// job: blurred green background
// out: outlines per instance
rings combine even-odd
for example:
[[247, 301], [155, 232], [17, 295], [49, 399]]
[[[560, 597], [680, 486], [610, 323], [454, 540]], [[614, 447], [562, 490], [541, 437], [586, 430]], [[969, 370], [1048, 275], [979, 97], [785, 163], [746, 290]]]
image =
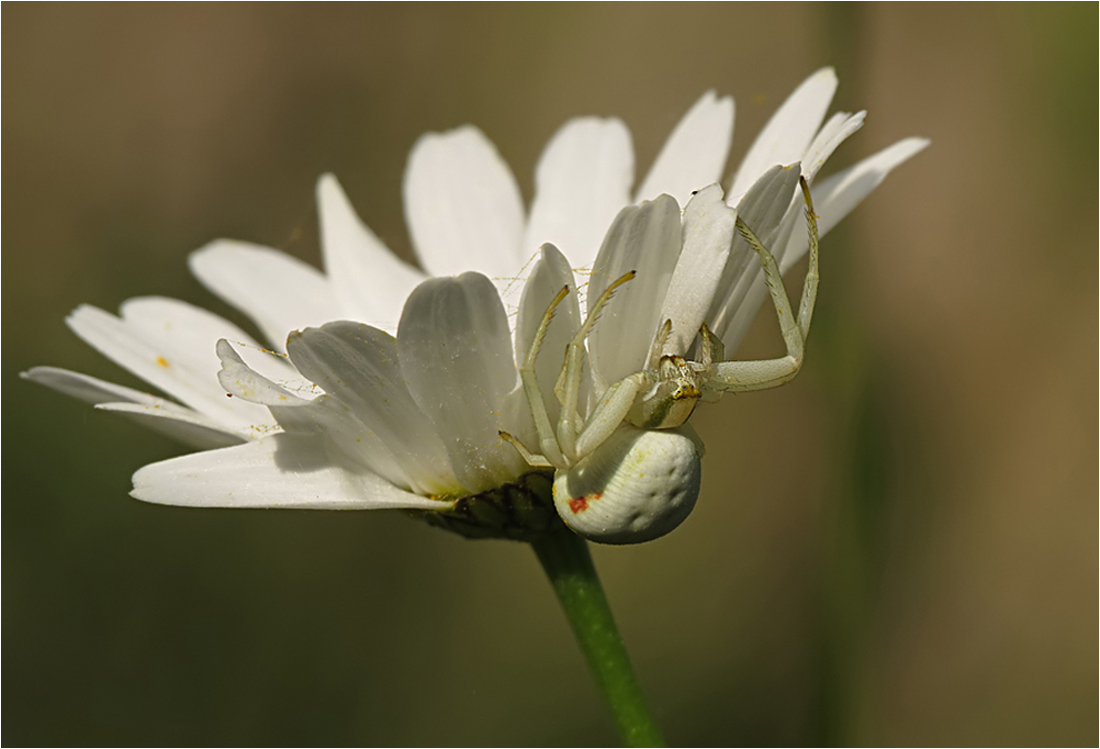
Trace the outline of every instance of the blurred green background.
[[[535, 162], [545, 141], [571, 115], [619, 115], [632, 130], [642, 175], [674, 123], [707, 88], [737, 98], [733, 167], [779, 102], [812, 70], [833, 63], [842, 80], [836, 108], [870, 110], [868, 125], [833, 158], [840, 167], [908, 135], [930, 136], [934, 146], [898, 171], [824, 243], [823, 283], [806, 367], [793, 385], [703, 408], [693, 422], [708, 443], [703, 495], [693, 517], [673, 535], [645, 546], [596, 549], [597, 563], [656, 715], [673, 744], [1094, 744], [1097, 740], [1097, 262], [1097, 5], [1071, 5], [128, 5], [5, 5], [3, 15], [4, 276], [3, 621], [3, 744], [459, 744], [614, 744], [618, 739], [531, 551], [510, 542], [468, 542], [394, 514], [202, 511], [149, 506], [127, 498], [132, 471], [180, 449], [138, 427], [16, 378], [33, 364], [59, 365], [137, 387], [141, 385], [70, 334], [62, 318], [83, 301], [114, 311], [128, 296], [177, 296], [244, 322], [186, 273], [186, 254], [217, 236], [252, 240], [319, 262], [312, 189], [319, 173], [335, 171], [364, 219], [397, 252], [410, 257], [399, 192], [406, 153], [420, 133], [475, 122], [496, 142], [529, 199]], [[781, 348], [772, 316], [761, 315], [741, 354], [770, 356]]]

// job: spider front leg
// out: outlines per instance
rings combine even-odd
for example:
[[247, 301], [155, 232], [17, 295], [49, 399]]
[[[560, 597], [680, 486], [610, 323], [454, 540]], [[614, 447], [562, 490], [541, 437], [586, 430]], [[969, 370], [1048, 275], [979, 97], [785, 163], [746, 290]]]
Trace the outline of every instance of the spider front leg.
[[557, 440], [542, 393], [535, 369], [535, 362], [550, 323], [557, 307], [565, 298], [569, 292], [569, 286], [564, 286], [553, 299], [544, 314], [520, 370], [520, 375], [525, 396], [532, 414], [541, 449], [542, 455], [531, 454], [522, 443], [512, 435], [506, 432], [500, 432], [501, 438], [513, 445], [528, 464], [534, 467], [552, 467], [559, 468], [567, 465]]
[[[535, 364], [548, 328], [557, 307], [569, 292], [569, 286], [563, 287], [551, 302], [543, 316], [520, 370], [521, 381], [533, 418], [543, 454], [533, 454], [512, 435], [506, 432], [500, 432], [501, 438], [513, 445], [530, 466], [563, 469], [573, 466], [602, 442], [622, 420], [630, 406], [639, 385], [632, 387], [623, 384], [634, 381], [629, 378], [610, 387], [586, 426], [577, 411], [584, 356], [584, 344], [599, 314], [617, 288], [634, 277], [635, 273], [631, 271], [613, 282], [601, 295], [591, 309], [585, 321], [567, 347], [563, 367], [555, 387], [555, 393], [561, 405], [561, 414], [556, 430], [551, 422], [535, 369]], [[578, 448], [578, 436], [583, 445], [584, 451]]]
[[565, 359], [561, 375], [555, 386], [555, 393], [561, 405], [561, 411], [557, 432], [558, 444], [571, 464], [587, 453], [579, 451], [577, 447], [577, 440], [582, 430], [586, 428], [577, 411], [585, 350], [584, 344], [604, 307], [618, 288], [635, 277], [635, 271], [630, 271], [614, 281], [608, 286], [593, 305], [581, 327], [567, 347]]
[[718, 362], [711, 367], [705, 384], [708, 390], [731, 392], [761, 390], [781, 385], [794, 378], [802, 364], [806, 338], [808, 334], [815, 304], [819, 277], [819, 241], [817, 224], [808, 184], [803, 176], [800, 184], [804, 200], [809, 240], [809, 269], [806, 276], [796, 320], [775, 258], [738, 215], [735, 226], [757, 254], [765, 275], [765, 281], [778, 316], [781, 330], [787, 349], [787, 356], [776, 359], [738, 362]]

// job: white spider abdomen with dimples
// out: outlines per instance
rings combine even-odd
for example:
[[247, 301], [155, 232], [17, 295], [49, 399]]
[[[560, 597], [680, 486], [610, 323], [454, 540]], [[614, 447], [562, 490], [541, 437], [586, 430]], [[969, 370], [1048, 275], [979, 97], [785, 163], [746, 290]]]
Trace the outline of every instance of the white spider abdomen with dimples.
[[553, 489], [554, 503], [560, 516], [573, 531], [593, 541], [610, 544], [638, 543], [660, 537], [677, 527], [690, 513], [698, 497], [701, 477], [701, 448], [694, 434], [687, 429], [645, 430], [624, 423], [592, 454], [572, 468], [556, 472]]

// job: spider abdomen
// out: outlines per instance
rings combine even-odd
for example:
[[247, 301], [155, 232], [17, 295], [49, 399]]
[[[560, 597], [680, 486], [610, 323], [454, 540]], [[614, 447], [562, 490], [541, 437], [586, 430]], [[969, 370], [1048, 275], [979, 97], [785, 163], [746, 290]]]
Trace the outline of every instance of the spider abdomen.
[[669, 532], [682, 523], [694, 506], [699, 493], [701, 474], [700, 451], [693, 438], [679, 429], [645, 430], [625, 423], [590, 455], [572, 468], [556, 471], [553, 490], [555, 507], [567, 526], [580, 535], [597, 542], [611, 544], [639, 543], [657, 538]]

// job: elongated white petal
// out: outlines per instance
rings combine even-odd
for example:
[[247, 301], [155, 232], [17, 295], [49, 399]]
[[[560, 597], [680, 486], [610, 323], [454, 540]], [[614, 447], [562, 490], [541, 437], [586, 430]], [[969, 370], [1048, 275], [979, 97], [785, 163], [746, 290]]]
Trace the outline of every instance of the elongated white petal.
[[227, 446], [245, 441], [243, 437], [194, 411], [167, 400], [79, 373], [52, 367], [36, 367], [21, 374], [22, 378], [37, 382], [105, 410], [122, 413], [145, 426], [190, 446], [202, 449]]
[[381, 437], [364, 424], [352, 410], [332, 396], [325, 394], [316, 398], [305, 406], [288, 408], [270, 407], [285, 432], [292, 434], [322, 435], [330, 454], [347, 466], [349, 470], [363, 469], [384, 479], [398, 488], [418, 492], [415, 482], [396, 459]]
[[471, 125], [442, 134], [430, 133], [420, 138], [411, 152], [404, 180], [405, 213], [416, 252], [423, 266], [433, 275], [451, 275], [472, 269], [502, 281], [516, 275], [523, 262], [521, 251], [524, 217], [521, 196], [513, 176], [494, 146], [481, 131]]
[[132, 497], [157, 504], [197, 507], [337, 509], [446, 509], [449, 504], [400, 490], [380, 477], [362, 470], [350, 471], [333, 462], [324, 448], [322, 439], [315, 436], [280, 434], [248, 444], [189, 455], [149, 465], [135, 473]]
[[[320, 394], [320, 389], [300, 374], [290, 362], [288, 355], [269, 349], [260, 348], [245, 341], [222, 339], [231, 347], [238, 360], [252, 372], [252, 377], [257, 377], [267, 381], [269, 386], [292, 394], [300, 399], [308, 401]], [[221, 366], [225, 370], [226, 360], [221, 350], [216, 347]], [[287, 405], [286, 401], [268, 403], [258, 399], [263, 405], [270, 406]], [[219, 383], [223, 373], [219, 372]]]
[[892, 170], [926, 148], [931, 143], [928, 138], [912, 137], [898, 142], [848, 168], [821, 181], [814, 192], [815, 207], [820, 215], [819, 230], [823, 234], [832, 228], [858, 205], [879, 185]]
[[685, 355], [692, 344], [712, 305], [725, 268], [734, 236], [736, 212], [725, 204], [723, 193], [719, 185], [715, 184], [698, 192], [687, 205], [683, 221], [683, 248], [672, 277], [658, 320], [659, 325], [665, 320], [672, 320], [672, 329], [663, 353]]
[[326, 174], [319, 179], [316, 190], [320, 217], [321, 238], [325, 268], [343, 314], [328, 319], [347, 319], [368, 323], [392, 333], [396, 330], [402, 307], [413, 288], [427, 277], [422, 272], [396, 257], [374, 233], [359, 219], [334, 175]]
[[[754, 285], [763, 287], [763, 276], [756, 253], [738, 232], [734, 237], [728, 259], [711, 309], [706, 318], [711, 328], [725, 344], [728, 352], [733, 352], [740, 339], [730, 332], [735, 318], [746, 314], [744, 300]], [[799, 163], [784, 167], [777, 166], [770, 169], [754, 184], [738, 206], [738, 214], [770, 251], [775, 247], [775, 238], [791, 206], [801, 173]]]
[[[96, 410], [118, 413], [130, 418], [135, 422], [184, 444], [201, 449], [213, 449], [239, 444], [248, 440], [240, 434], [228, 431], [198, 413], [166, 401], [166, 405], [158, 406], [135, 403], [102, 403], [95, 406]], [[278, 431], [275, 427], [266, 432], [266, 427], [259, 427], [249, 436], [255, 438]]]
[[[197, 369], [216, 371], [220, 364], [216, 350], [216, 341], [223, 337], [231, 337], [259, 348], [259, 344], [236, 325], [206, 310], [182, 301], [163, 297], [140, 297], [127, 300], [120, 306], [120, 316], [129, 329], [146, 340], [155, 341], [166, 358], [188, 362]], [[212, 389], [218, 391], [216, 384]]]
[[336, 322], [317, 328], [310, 328], [291, 336], [288, 344], [291, 357], [298, 368], [350, 411], [377, 437], [421, 493], [432, 494], [455, 493], [458, 489], [447, 452], [427, 417], [414, 402], [401, 375], [395, 339], [383, 331], [359, 323]]
[[837, 86], [835, 71], [831, 68], [823, 68], [812, 75], [799, 86], [776, 112], [751, 146], [738, 171], [728, 196], [731, 204], [736, 204], [742, 196], [759, 178], [769, 168], [777, 164], [788, 164], [802, 159], [824, 118]]
[[[217, 372], [224, 366], [224, 359], [218, 349], [218, 340], [230, 339], [239, 361], [242, 358], [255, 373], [298, 392], [308, 386], [289, 363], [286, 356], [262, 347], [250, 336], [231, 322], [204, 309], [173, 299], [158, 297], [144, 297], [127, 300], [121, 307], [121, 318], [146, 340], [155, 344], [169, 362], [185, 361], [198, 372]], [[232, 408], [251, 419], [257, 418], [264, 411], [245, 404], [235, 403]], [[209, 381], [209, 388], [219, 399], [223, 396], [222, 387]]]
[[866, 115], [864, 110], [853, 115], [843, 112], [834, 114], [822, 128], [807, 150], [805, 156], [802, 160], [802, 172], [808, 184], [812, 185], [815, 177], [825, 163], [839, 145], [863, 126]]
[[[888, 148], [850, 168], [819, 182], [812, 191], [821, 236], [831, 229], [872, 191], [891, 170], [926, 147], [930, 141], [920, 138], [909, 138]], [[743, 338], [768, 294], [759, 270], [755, 277], [745, 274], [731, 297], [736, 305], [735, 314], [731, 317], [722, 334], [728, 350], [732, 351]], [[773, 242], [781, 272], [786, 272], [804, 256], [808, 248], [808, 238], [800, 201], [796, 200], [784, 218]]]
[[215, 241], [192, 253], [189, 258], [189, 266], [193, 274], [212, 292], [250, 317], [275, 349], [285, 350], [286, 335], [292, 330], [342, 317], [341, 308], [326, 278], [315, 268], [281, 251], [244, 242], [223, 239]]
[[161, 398], [136, 390], [98, 379], [88, 375], [60, 368], [45, 366], [38, 366], [20, 374], [22, 378], [39, 383], [77, 399], [94, 405], [102, 403], [124, 402], [139, 403], [149, 405], [157, 405], [170, 402]]
[[248, 366], [228, 340], [220, 339], [215, 347], [222, 367], [217, 375], [218, 381], [227, 393], [253, 403], [269, 406], [286, 406], [305, 405], [307, 401], [296, 396]]
[[[581, 325], [580, 309], [575, 280], [568, 261], [556, 247], [548, 243], [540, 249], [541, 257], [534, 267], [524, 289], [519, 311], [516, 332], [516, 363], [522, 365], [532, 344], [538, 328], [553, 298], [565, 287], [569, 286], [569, 293], [558, 306], [544, 339], [536, 364], [536, 373], [551, 420], [556, 421], [560, 412], [560, 405], [552, 392], [563, 366], [566, 347]], [[583, 372], [580, 404], [587, 402], [589, 369], [586, 365]]]
[[[254, 427], [270, 427], [275, 422], [263, 407], [227, 397], [217, 381], [216, 375], [220, 365], [214, 352], [216, 341], [222, 337], [241, 337], [248, 342], [248, 336], [230, 323], [212, 314], [178, 301], [154, 298], [127, 301], [123, 306], [124, 320], [87, 305], [79, 307], [67, 320], [74, 332], [102, 353], [157, 387], [215, 421], [240, 433], [249, 434]], [[209, 340], [206, 351], [198, 344], [203, 340]]]
[[610, 283], [631, 270], [637, 271], [635, 278], [621, 287], [604, 309], [590, 336], [589, 345], [594, 370], [609, 384], [644, 368], [660, 320], [659, 316], [682, 246], [682, 231], [680, 210], [675, 200], [666, 194], [656, 199], [622, 209], [608, 233], [593, 268], [588, 297], [589, 313]]
[[412, 293], [404, 309], [396, 341], [402, 375], [416, 404], [428, 416], [446, 447], [459, 482], [470, 492], [482, 491], [515, 477], [524, 467], [513, 449], [500, 439], [500, 410], [504, 397], [518, 386], [508, 321], [493, 283], [479, 273], [465, 273], [458, 277], [434, 279], [424, 282]]
[[570, 121], [558, 131], [544, 150], [536, 170], [534, 199], [523, 245], [527, 253], [533, 253], [546, 242], [552, 243], [568, 257], [574, 268], [590, 267], [595, 258], [603, 237], [619, 209], [630, 202], [630, 189], [633, 182], [633, 154], [630, 133], [618, 119], [580, 118]]
[[719, 180], [722, 176], [733, 134], [734, 120], [734, 102], [731, 96], [718, 98], [712, 90], [701, 97], [678, 124], [663, 147], [649, 173], [635, 194], [635, 202], [654, 198], [663, 193], [672, 195], [681, 206], [686, 206], [693, 192]]
[[[898, 142], [846, 169], [820, 181], [812, 191], [815, 209], [818, 216], [819, 234], [823, 236], [834, 227], [869, 195], [893, 169], [921, 151], [931, 143], [927, 138], [911, 137]], [[791, 235], [781, 259], [780, 266], [784, 272], [804, 257], [808, 247], [807, 234], [796, 226]]]

